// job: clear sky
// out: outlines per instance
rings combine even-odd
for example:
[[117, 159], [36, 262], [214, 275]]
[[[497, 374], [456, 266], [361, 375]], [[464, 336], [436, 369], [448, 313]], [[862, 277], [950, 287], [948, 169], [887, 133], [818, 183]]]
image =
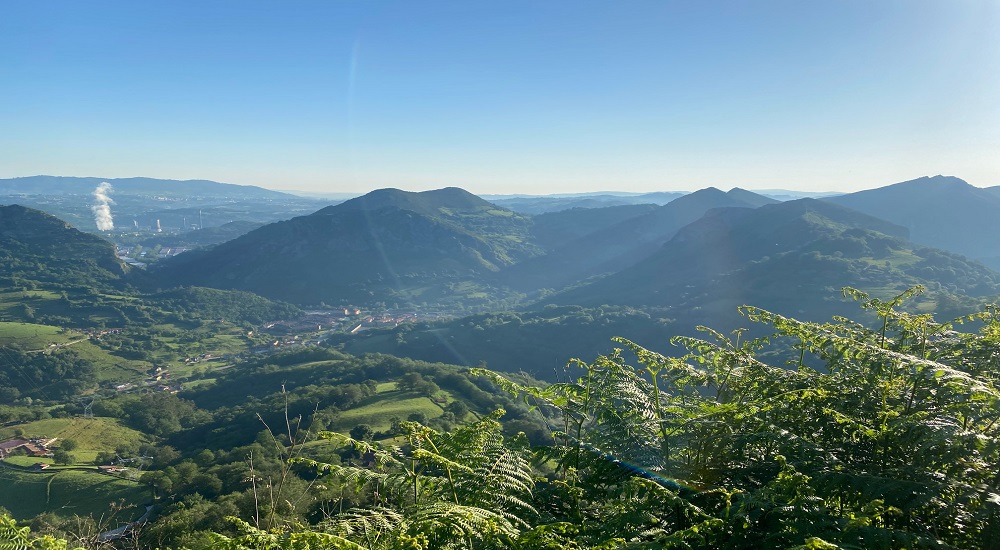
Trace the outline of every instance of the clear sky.
[[320, 192], [362, 192], [388, 186], [417, 190], [456, 185], [477, 193], [690, 190], [707, 186], [850, 191], [935, 174], [956, 175], [978, 186], [1000, 185], [1000, 2], [995, 0], [735, 1], [374, 1], [99, 1], [0, 2], [0, 177], [58, 175], [200, 179]]

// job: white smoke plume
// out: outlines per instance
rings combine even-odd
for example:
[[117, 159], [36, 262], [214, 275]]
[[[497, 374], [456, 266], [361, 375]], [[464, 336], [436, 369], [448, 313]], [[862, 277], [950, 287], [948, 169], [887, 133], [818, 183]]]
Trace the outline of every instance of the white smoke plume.
[[110, 205], [115, 203], [107, 194], [112, 190], [112, 186], [106, 182], [101, 182], [93, 192], [95, 203], [91, 208], [94, 215], [97, 228], [102, 231], [108, 231], [114, 229], [113, 219], [111, 213]]

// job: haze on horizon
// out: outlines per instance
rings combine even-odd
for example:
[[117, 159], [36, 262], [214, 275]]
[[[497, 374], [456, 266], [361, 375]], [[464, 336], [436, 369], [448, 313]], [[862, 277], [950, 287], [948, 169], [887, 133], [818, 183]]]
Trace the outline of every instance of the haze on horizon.
[[10, 3], [0, 10], [0, 121], [0, 177], [55, 175], [200, 179], [321, 193], [361, 193], [381, 186], [413, 190], [458, 186], [479, 194], [692, 190], [705, 186], [853, 191], [935, 174], [955, 175], [977, 186], [1000, 185], [1000, 8], [995, 1], [771, 2], [378, 2], [68, 2]]

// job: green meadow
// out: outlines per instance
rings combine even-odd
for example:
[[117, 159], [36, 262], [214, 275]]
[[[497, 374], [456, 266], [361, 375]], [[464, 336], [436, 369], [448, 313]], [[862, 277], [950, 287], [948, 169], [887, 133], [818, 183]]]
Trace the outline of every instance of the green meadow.
[[[94, 472], [70, 470], [34, 473], [0, 465], [0, 506], [7, 509], [15, 519], [27, 520], [42, 513], [52, 513], [59, 516], [92, 516], [96, 519], [102, 518], [113, 527], [122, 522], [132, 521], [142, 515], [144, 511], [142, 504], [151, 500], [149, 489], [142, 484]], [[112, 518], [112, 506], [122, 505], [121, 511]]]
[[63, 329], [55, 326], [20, 322], [0, 322], [0, 346], [15, 345], [24, 350], [43, 350], [53, 344], [58, 345], [85, 338], [84, 334], [76, 331]]
[[56, 438], [60, 440], [71, 439], [77, 442], [77, 447], [71, 451], [75, 464], [92, 463], [98, 452], [105, 451], [114, 452], [119, 446], [136, 447], [148, 440], [142, 433], [124, 426], [116, 419], [100, 417], [89, 418], [75, 417], [73, 418], [57, 418], [40, 420], [15, 426], [0, 428], [0, 440], [13, 437], [16, 429], [20, 430], [28, 437]]
[[361, 401], [357, 406], [339, 413], [331, 423], [330, 430], [347, 434], [353, 427], [360, 424], [366, 424], [376, 431], [387, 431], [391, 426], [391, 419], [396, 416], [405, 421], [409, 415], [415, 413], [422, 413], [429, 419], [435, 418], [441, 415], [443, 411], [443, 407], [425, 396], [420, 396], [414, 392], [406, 392], [395, 389], [395, 383], [384, 383], [378, 385], [378, 393]]

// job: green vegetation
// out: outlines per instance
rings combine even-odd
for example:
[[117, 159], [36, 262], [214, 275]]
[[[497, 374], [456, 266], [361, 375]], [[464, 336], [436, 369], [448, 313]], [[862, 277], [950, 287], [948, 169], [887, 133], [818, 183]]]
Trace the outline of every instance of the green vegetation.
[[[906, 313], [901, 305], [921, 292], [917, 287], [886, 301], [849, 288], [844, 292], [878, 320], [872, 329], [845, 319], [823, 323], [801, 321], [749, 306], [741, 311], [768, 336], [754, 339], [702, 329], [703, 338], [677, 336], [680, 356], [665, 356], [620, 338], [621, 348], [591, 361], [573, 361], [580, 377], [573, 383], [537, 385], [478, 368], [474, 373], [534, 408], [507, 401], [514, 415], [498, 411], [467, 424], [436, 428], [404, 420], [394, 421], [395, 439], [371, 442], [373, 427], [357, 423], [347, 435], [325, 432], [326, 445], [315, 444], [302, 409], [332, 386], [300, 384], [331, 376], [370, 378], [353, 404], [371, 408], [388, 394], [427, 391], [448, 380], [446, 367], [379, 356], [358, 359], [319, 349], [278, 356], [243, 373], [295, 379], [288, 390], [259, 401], [255, 407], [275, 406], [287, 416], [260, 418], [275, 430], [259, 432], [249, 445], [228, 449], [196, 443], [145, 475], [144, 480], [174, 499], [145, 535], [145, 545], [202, 548], [447, 548], [768, 548], [987, 549], [1000, 539], [1000, 504], [996, 473], [1000, 465], [999, 388], [1000, 311], [992, 307], [962, 319], [979, 327], [978, 332], [959, 332], [957, 323], [938, 323], [931, 315]], [[510, 431], [518, 416], [546, 422], [552, 438], [537, 443]], [[178, 400], [160, 403], [159, 410], [195, 410]], [[218, 409], [208, 426], [235, 411]]]
[[917, 284], [930, 290], [922, 306], [946, 318], [961, 311], [936, 309], [933, 304], [962, 301], [977, 308], [1000, 292], [1000, 274], [960, 256], [915, 245], [903, 239], [906, 229], [845, 208], [815, 200], [798, 200], [752, 209], [718, 209], [682, 229], [675, 238], [641, 262], [587, 285], [545, 298], [553, 303], [590, 305], [611, 304], [666, 308], [664, 316], [680, 320], [690, 327], [705, 324], [727, 332], [740, 327], [744, 321], [736, 313], [739, 306], [750, 303], [776, 311], [789, 312], [805, 320], [814, 321], [852, 314], [851, 304], [835, 297], [835, 290], [847, 283], [885, 299]]
[[[104, 397], [93, 403], [94, 419], [69, 418], [49, 419], [4, 428], [0, 435], [56, 435], [76, 443], [70, 452], [73, 460], [93, 456], [100, 465], [123, 457], [134, 469], [142, 468], [141, 481], [156, 491], [158, 519], [148, 527], [141, 545], [151, 547], [199, 546], [209, 530], [226, 528], [225, 516], [260, 517], [262, 521], [284, 521], [292, 516], [309, 522], [326, 513], [334, 500], [345, 496], [345, 486], [319, 483], [302, 465], [291, 470], [285, 462], [290, 452], [326, 463], [356, 463], [362, 456], [338, 442], [315, 440], [318, 429], [333, 429], [385, 442], [404, 441], [407, 418], [417, 419], [442, 430], [450, 430], [501, 405], [510, 409], [511, 427], [536, 434], [545, 432], [544, 423], [530, 420], [531, 412], [481, 378], [473, 378], [457, 367], [375, 355], [358, 358], [327, 349], [305, 348], [256, 358], [219, 373], [215, 383], [184, 394], [184, 398], [167, 393], [125, 394]], [[62, 521], [47, 522], [46, 532], [75, 534], [75, 528]], [[363, 502], [365, 498], [348, 490], [351, 502]], [[249, 480], [259, 480], [256, 494]]]
[[140, 271], [130, 271], [115, 257], [113, 246], [100, 238], [77, 231], [56, 218], [30, 209], [13, 206], [0, 209], [0, 420], [27, 419], [22, 408], [43, 403], [52, 407], [125, 382], [138, 385], [155, 367], [175, 369], [169, 375], [181, 379], [205, 372], [204, 366], [195, 366], [192, 358], [225, 357], [248, 352], [253, 344], [246, 334], [262, 321], [296, 317], [302, 312], [294, 306], [273, 302], [252, 294], [209, 289], [189, 288], [143, 293], [139, 287], [148, 287], [148, 278]]
[[123, 500], [125, 505], [121, 512], [120, 521], [131, 521], [144, 513], [140, 505], [150, 500], [149, 488], [135, 482], [93, 472], [70, 470], [40, 473], [20, 471], [7, 467], [0, 467], [0, 505], [10, 511], [16, 519], [30, 519], [43, 514], [67, 517], [75, 515], [101, 517], [111, 513], [110, 504]]
[[82, 333], [53, 326], [19, 322], [0, 322], [0, 346], [9, 346], [13, 345], [26, 350], [43, 350], [53, 344], [58, 345], [78, 340], [85, 337]]
[[142, 433], [122, 425], [119, 420], [102, 417], [84, 418], [78, 417], [70, 418], [55, 418], [35, 421], [8, 427], [0, 428], [0, 440], [11, 438], [20, 433], [27, 437], [55, 438], [62, 441], [70, 440], [75, 443], [75, 448], [70, 450], [78, 463], [91, 464], [99, 453], [120, 449], [136, 449], [141, 445], [148, 442], [149, 438]]
[[[518, 294], [491, 282], [489, 274], [542, 252], [530, 237], [531, 218], [498, 208], [463, 190], [452, 188], [413, 194], [388, 188], [304, 216], [272, 224], [208, 250], [185, 254], [157, 264], [152, 274], [164, 282], [164, 286], [193, 285], [252, 291], [264, 296], [300, 304], [339, 303], [426, 303], [450, 308], [469, 307], [480, 311], [494, 305], [490, 302], [512, 298]], [[463, 302], [464, 295], [451, 294], [447, 286], [470, 282], [486, 295]], [[282, 256], [282, 262], [273, 262], [275, 255]]]
[[340, 413], [328, 426], [329, 430], [343, 433], [347, 433], [352, 427], [361, 424], [369, 425], [375, 431], [386, 432], [390, 430], [394, 418], [405, 419], [411, 415], [420, 415], [429, 421], [442, 415], [443, 406], [424, 396], [410, 396], [400, 391], [390, 391], [372, 396], [360, 401], [358, 405]]

